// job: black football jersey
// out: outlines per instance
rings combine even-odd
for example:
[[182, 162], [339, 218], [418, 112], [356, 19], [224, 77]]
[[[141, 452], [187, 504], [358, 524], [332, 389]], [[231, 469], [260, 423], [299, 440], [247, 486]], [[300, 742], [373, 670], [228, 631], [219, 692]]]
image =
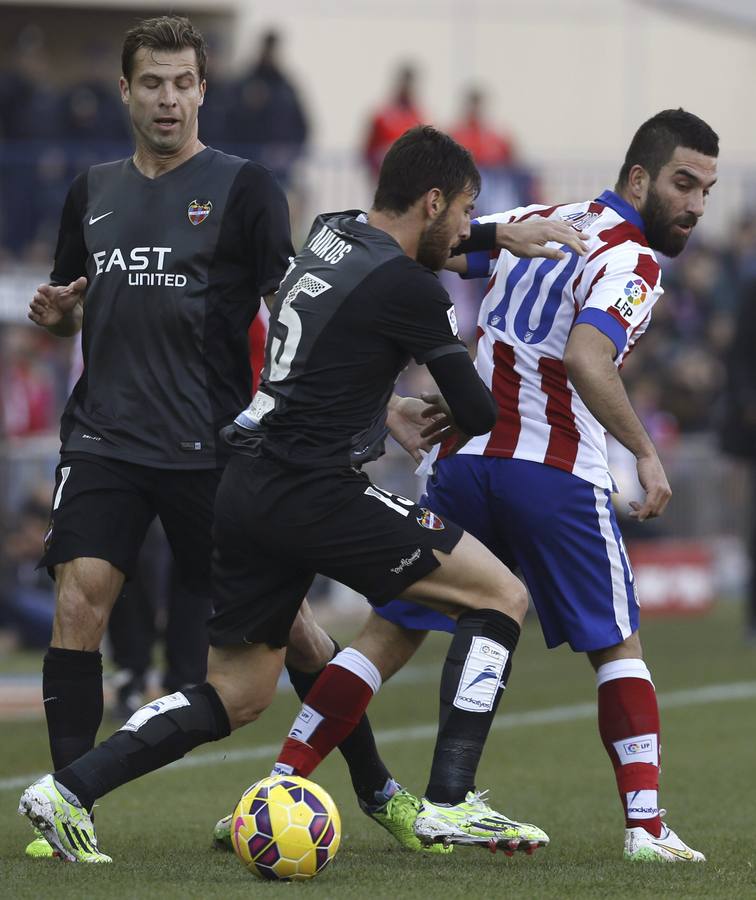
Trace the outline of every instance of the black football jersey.
[[287, 201], [271, 174], [258, 164], [206, 148], [181, 165], [155, 179], [145, 178], [130, 159], [94, 166], [72, 183], [63, 212], [51, 282], [64, 285], [85, 274], [89, 283], [84, 304], [82, 341], [84, 370], [64, 411], [61, 428], [62, 450], [87, 452], [161, 468], [211, 468], [221, 463], [229, 451], [217, 434], [250, 399], [251, 385], [247, 330], [258, 309], [261, 296], [277, 288], [292, 255]]
[[294, 466], [342, 466], [363, 464], [381, 455], [386, 434], [386, 409], [396, 378], [412, 357], [421, 364], [450, 353], [468, 352], [458, 337], [453, 305], [435, 274], [407, 256], [391, 235], [368, 224], [364, 214], [353, 211], [320, 216], [315, 222], [303, 250], [295, 257], [278, 291], [270, 322], [263, 379], [252, 402], [226, 431], [227, 441], [242, 453], [270, 456]]

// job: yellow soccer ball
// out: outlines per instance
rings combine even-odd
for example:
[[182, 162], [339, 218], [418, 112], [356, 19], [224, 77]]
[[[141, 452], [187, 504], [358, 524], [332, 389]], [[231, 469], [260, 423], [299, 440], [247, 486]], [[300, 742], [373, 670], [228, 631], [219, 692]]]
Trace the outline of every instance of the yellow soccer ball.
[[304, 880], [317, 876], [336, 855], [341, 840], [341, 826], [339, 813], [330, 795], [320, 786], [300, 776], [277, 775], [262, 779], [249, 787], [242, 796], [233, 814], [231, 837], [236, 854], [245, 866], [257, 877], [268, 880]]

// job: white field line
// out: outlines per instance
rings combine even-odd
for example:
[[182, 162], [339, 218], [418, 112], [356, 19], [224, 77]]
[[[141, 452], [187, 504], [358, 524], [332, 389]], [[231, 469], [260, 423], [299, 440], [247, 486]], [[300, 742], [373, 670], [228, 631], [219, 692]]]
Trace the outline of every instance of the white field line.
[[[658, 696], [660, 707], [666, 709], [751, 699], [756, 698], [756, 680], [708, 686], [665, 693]], [[547, 725], [593, 718], [596, 714], [596, 703], [582, 703], [517, 713], [503, 714], [493, 721], [492, 730], [502, 730], [517, 727]], [[278, 743], [249, 748], [203, 753], [186, 757], [171, 764], [167, 769], [189, 768], [266, 759], [272, 764], [282, 744]], [[438, 723], [434, 723], [377, 731], [375, 736], [378, 744], [435, 738]], [[45, 773], [33, 773], [0, 780], [0, 791], [9, 791], [24, 788]]]

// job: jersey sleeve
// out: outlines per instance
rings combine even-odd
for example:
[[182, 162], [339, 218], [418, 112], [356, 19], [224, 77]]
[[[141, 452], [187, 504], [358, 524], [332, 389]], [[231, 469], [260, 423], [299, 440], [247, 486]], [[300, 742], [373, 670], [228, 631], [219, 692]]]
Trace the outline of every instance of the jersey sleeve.
[[590, 324], [608, 337], [614, 343], [618, 357], [624, 353], [632, 336], [640, 326], [647, 326], [652, 308], [662, 294], [660, 266], [649, 249], [636, 244], [627, 243], [597, 256], [586, 265], [575, 293], [575, 299], [580, 309], [573, 324]]
[[[477, 278], [487, 278], [493, 273], [500, 251], [496, 248], [489, 250], [480, 250], [464, 253], [468, 267], [465, 272], [461, 273], [461, 277], [466, 280]], [[477, 217], [471, 222], [472, 226], [481, 225], [507, 223], [511, 221], [511, 211], [497, 214]]]
[[272, 174], [261, 166], [250, 163], [245, 168], [245, 207], [243, 224], [245, 249], [250, 263], [254, 270], [258, 294], [264, 296], [277, 289], [294, 254], [291, 238], [288, 204], [284, 193]]
[[50, 276], [51, 285], [66, 285], [80, 277], [87, 274], [86, 265], [88, 254], [84, 238], [83, 221], [87, 203], [87, 176], [83, 173], [74, 179], [66, 198], [61, 217], [53, 269]]
[[382, 278], [375, 283], [379, 291], [376, 326], [382, 334], [398, 344], [410, 354], [418, 364], [425, 364], [446, 354], [459, 352], [467, 353], [467, 348], [459, 338], [455, 310], [449, 296], [434, 274], [403, 256], [385, 265]]

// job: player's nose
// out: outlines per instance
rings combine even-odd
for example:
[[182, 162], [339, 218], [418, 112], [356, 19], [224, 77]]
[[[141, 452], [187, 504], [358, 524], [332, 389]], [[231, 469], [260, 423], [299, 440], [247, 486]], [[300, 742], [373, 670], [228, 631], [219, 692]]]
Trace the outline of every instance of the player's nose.
[[705, 196], [703, 190], [693, 192], [690, 196], [690, 199], [688, 211], [689, 212], [699, 218], [703, 217], [705, 206]]
[[174, 106], [176, 103], [176, 92], [172, 85], [168, 84], [163, 84], [159, 98], [159, 102], [161, 106]]

